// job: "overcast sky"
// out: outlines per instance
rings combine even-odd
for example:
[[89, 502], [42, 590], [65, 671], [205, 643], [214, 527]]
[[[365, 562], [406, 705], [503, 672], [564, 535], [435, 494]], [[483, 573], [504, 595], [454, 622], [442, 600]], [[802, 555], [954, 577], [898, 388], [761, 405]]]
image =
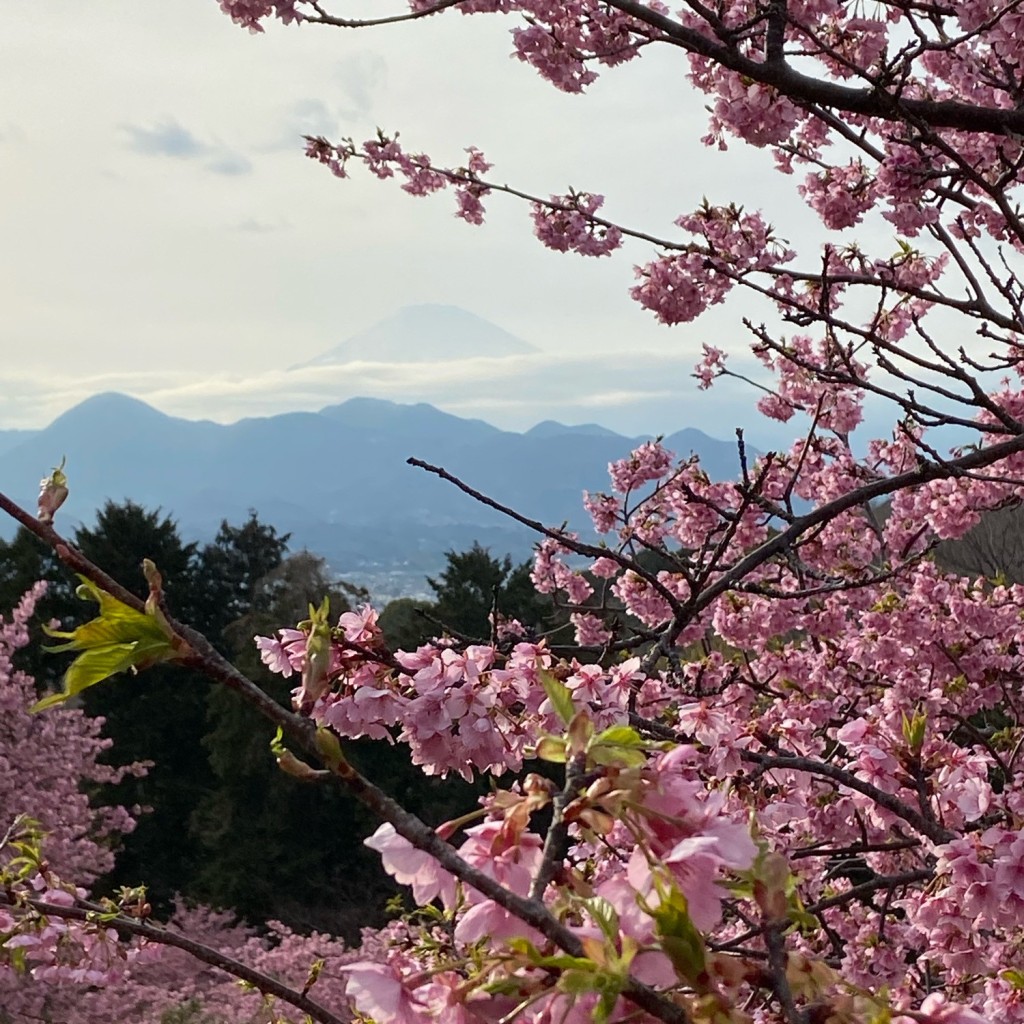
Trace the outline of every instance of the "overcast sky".
[[[673, 218], [701, 202], [738, 200], [795, 219], [785, 236], [801, 231], [806, 212], [792, 199], [794, 182], [772, 174], [769, 156], [740, 146], [724, 154], [702, 148], [703, 98], [687, 87], [685, 61], [671, 52], [653, 53], [605, 75], [584, 97], [561, 95], [509, 55], [508, 20], [450, 14], [418, 23], [358, 32], [275, 25], [256, 37], [232, 25], [213, 0], [49, 0], [44, 4], [8, 4], [0, 50], [0, 158], [6, 195], [0, 211], [0, 427], [40, 427], [82, 398], [100, 390], [123, 390], [174, 414], [223, 420], [321, 406], [356, 394], [432, 403], [519, 430], [549, 416], [568, 422], [596, 421], [626, 432], [668, 432], [690, 425], [727, 437], [736, 425], [766, 430], [749, 412], [754, 398], [728, 389], [702, 396], [689, 376], [703, 340], [745, 344], [735, 305], [695, 325], [666, 329], [628, 298], [634, 264], [650, 259], [650, 248], [634, 244], [609, 259], [591, 260], [548, 252], [534, 239], [525, 206], [493, 196], [483, 229], [455, 220], [451, 196], [415, 199], [361, 172], [342, 183], [303, 156], [302, 133], [365, 139], [380, 125], [440, 161], [460, 163], [464, 146], [478, 145], [495, 165], [494, 178], [543, 195], [573, 187], [606, 193], [609, 216], [667, 235]], [[291, 373], [286, 368], [314, 357], [404, 306], [425, 301], [461, 306], [528, 341], [542, 353], [499, 385], [493, 362]]]

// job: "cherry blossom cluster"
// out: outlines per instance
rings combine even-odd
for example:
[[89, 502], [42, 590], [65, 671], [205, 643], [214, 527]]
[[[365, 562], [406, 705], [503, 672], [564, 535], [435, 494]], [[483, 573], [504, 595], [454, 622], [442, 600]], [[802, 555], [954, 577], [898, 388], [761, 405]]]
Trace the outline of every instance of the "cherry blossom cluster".
[[57, 874], [86, 885], [113, 866], [112, 844], [134, 827], [134, 816], [124, 807], [92, 808], [83, 787], [116, 783], [127, 774], [144, 775], [147, 765], [138, 763], [117, 767], [100, 762], [101, 757], [110, 747], [110, 741], [101, 736], [102, 721], [87, 718], [80, 710], [65, 709], [48, 716], [31, 715], [28, 710], [37, 698], [34, 679], [14, 667], [13, 654], [29, 642], [28, 624], [46, 587], [40, 582], [28, 593], [6, 619], [0, 616], [0, 749], [5, 753], [0, 762], [0, 837], [22, 815], [35, 819], [47, 836], [47, 862]]
[[[111, 983], [77, 995], [79, 1005], [66, 1020], [99, 1024], [116, 1016], [155, 1023], [184, 1007], [195, 1006], [199, 1019], [215, 1021], [219, 1024], [251, 1024], [268, 1018], [286, 1024], [300, 1024], [305, 1015], [276, 1000], [270, 999], [253, 987], [243, 988], [227, 973], [202, 965], [185, 949], [163, 948], [158, 957], [128, 965]], [[214, 949], [269, 976], [280, 979], [299, 992], [308, 984], [310, 994], [320, 1002], [343, 1010], [348, 1004], [343, 966], [357, 958], [357, 953], [336, 937], [320, 934], [301, 935], [273, 921], [260, 931], [235, 921], [231, 914], [202, 907], [178, 906], [168, 925], [173, 932]], [[363, 955], [369, 959], [375, 955], [373, 937]]]
[[[707, 794], [676, 751], [594, 785], [568, 808], [569, 817], [586, 824], [590, 838], [574, 845], [575, 894], [561, 911], [575, 921], [574, 932], [596, 947], [614, 940], [620, 952], [632, 949], [631, 964], [638, 978], [653, 985], [670, 984], [675, 972], [669, 956], [652, 948], [673, 893], [688, 904], [691, 916], [709, 929], [719, 922], [727, 892], [720, 883], [723, 869], [750, 867], [757, 853], [745, 823], [721, 815], [721, 800]], [[544, 1021], [554, 1016], [572, 1023], [593, 1020], [595, 998], [568, 1000], [565, 991], [551, 986], [547, 963], [536, 954], [544, 936], [473, 890], [462, 886], [385, 824], [366, 843], [381, 854], [385, 870], [411, 889], [420, 906], [436, 899], [458, 923], [445, 937], [435, 930], [429, 954], [408, 939], [382, 963], [358, 962], [345, 968], [357, 1009], [376, 1019], [385, 1005], [400, 1005], [402, 1022], [448, 1019], [453, 1011], [492, 1020], [524, 1001], [530, 1005], [522, 1019]], [[527, 895], [544, 857], [542, 837], [526, 828], [530, 815], [550, 802], [551, 782], [530, 774], [521, 788], [497, 793], [485, 802], [485, 822], [467, 828], [458, 851], [463, 858], [516, 893]], [[725, 971], [708, 992], [726, 1006]], [[618, 870], [599, 869], [606, 849], [615, 849]], [[608, 923], [621, 922], [622, 932], [611, 935]], [[663, 874], [652, 874], [650, 864], [662, 862]], [[503, 993], [498, 999], [486, 994], [490, 989]], [[628, 1014], [624, 1003], [612, 1012]]]
[[[598, 532], [608, 538], [606, 553], [579, 568], [580, 538], [568, 534], [540, 545], [533, 577], [539, 591], [557, 594], [571, 610], [580, 648], [608, 650], [642, 624], [633, 646], [642, 653], [651, 634], [666, 638], [677, 660], [556, 658], [542, 641], [460, 648], [450, 640], [411, 653], [385, 651], [372, 608], [344, 615], [332, 631], [329, 683], [310, 713], [341, 736], [375, 735], [406, 743], [427, 772], [518, 771], [530, 755], [570, 763], [575, 747], [591, 757], [561, 814], [569, 836], [556, 873], [563, 885], [540, 891], [547, 907], [575, 923], [559, 900], [584, 891], [608, 903], [617, 917], [617, 955], [636, 942], [635, 978], [670, 989], [687, 974], [660, 946], [659, 913], [670, 877], [715, 959], [715, 983], [694, 988], [730, 1013], [756, 989], [744, 957], [765, 941], [755, 881], [752, 909], [742, 910], [743, 876], [764, 870], [765, 857], [782, 857], [792, 873], [785, 885], [817, 924], [805, 923], [789, 954], [808, 964], [807, 997], [845, 1007], [844, 985], [860, 991], [847, 1010], [857, 1021], [887, 993], [892, 1012], [919, 1006], [917, 1020], [1024, 1020], [1022, 991], [1004, 975], [1021, 931], [1014, 878], [1024, 833], [1024, 768], [1017, 763], [1019, 730], [1013, 681], [1024, 672], [1024, 589], [945, 576], [923, 555], [934, 538], [957, 536], [983, 512], [1016, 492], [1013, 479], [941, 479], [898, 492], [887, 518], [863, 504], [839, 513], [710, 601], [703, 595], [795, 513], [793, 497], [819, 508], [906, 466], [918, 440], [899, 433], [858, 461], [840, 436], [857, 425], [855, 416], [750, 467], [747, 483], [714, 483], [693, 459], [680, 463], [655, 441], [610, 466], [612, 492], [586, 498]], [[477, 986], [496, 985], [495, 972], [512, 972], [544, 1020], [555, 1009], [534, 992], [518, 939], [543, 949], [535, 929], [496, 903], [463, 893], [450, 872], [385, 826], [370, 843], [422, 907], [438, 900], [455, 925], [444, 961], [465, 963], [471, 943], [486, 938], [496, 958], [472, 976]], [[467, 830], [458, 854], [523, 896], [539, 874], [545, 848], [529, 817], [557, 799], [557, 786], [535, 774], [485, 802], [485, 822]], [[364, 1013], [398, 997], [417, 1022], [453, 1003], [452, 987], [407, 946], [394, 963], [354, 967], [352, 995]], [[282, 674], [304, 677], [311, 633], [300, 628], [257, 640], [265, 661]], [[602, 729], [637, 757], [593, 756]], [[662, 551], [671, 567], [652, 572], [631, 556], [639, 550]], [[551, 680], [579, 713], [568, 725]], [[944, 978], [944, 998], [928, 995], [932, 971]], [[481, 992], [466, 983], [467, 1012]], [[754, 836], [738, 824], [755, 815]]]
[[[306, 1016], [252, 988], [244, 991], [230, 975], [203, 964], [186, 950], [165, 947], [159, 935], [126, 940], [117, 930], [126, 921], [148, 925], [151, 912], [142, 889], [95, 902], [87, 888], [113, 865], [115, 841], [134, 827], [135, 818], [125, 807], [92, 807], [86, 793], [100, 784], [115, 782], [127, 772], [144, 773], [145, 763], [114, 767], [99, 760], [111, 747], [101, 735], [102, 722], [66, 707], [34, 715], [29, 710], [38, 697], [33, 679], [13, 668], [12, 655], [29, 641], [28, 623], [45, 586], [39, 583], [0, 624], [0, 1007], [13, 1020], [59, 1020], [67, 1024], [106, 1024], [116, 1018], [155, 1024], [192, 1006], [201, 1019], [226, 1024], [256, 1024], [273, 1008], [277, 1021], [298, 1023]], [[331, 935], [302, 936], [277, 923], [260, 931], [236, 924], [230, 914], [181, 905], [168, 925], [169, 931], [285, 982], [299, 991], [308, 983], [317, 997], [341, 1008], [348, 1005], [340, 966], [358, 955]], [[375, 959], [376, 934], [357, 958]]]
[[622, 240], [621, 230], [613, 226], [606, 227], [595, 221], [595, 215], [605, 201], [603, 196], [571, 192], [564, 196], [552, 196], [550, 202], [545, 204], [535, 203], [533, 207], [533, 216], [536, 236], [546, 247], [562, 252], [573, 251], [580, 255], [595, 256], [607, 255], [620, 247]]
[[[402, 146], [397, 133], [391, 137], [380, 131], [377, 137], [357, 147], [352, 140], [344, 140], [336, 145], [321, 137], [309, 137], [306, 141], [306, 155], [327, 167], [338, 178], [348, 177], [347, 164], [354, 159], [363, 162], [369, 171], [380, 179], [392, 178], [397, 174], [404, 178], [402, 189], [413, 196], [425, 196], [453, 186], [457, 207], [456, 216], [472, 224], [483, 224], [485, 210], [482, 201], [492, 190], [479, 179], [492, 166], [477, 148], [470, 146], [466, 151], [468, 158], [465, 165], [456, 169], [435, 168], [426, 154], [408, 154]], [[599, 197], [596, 203], [585, 204], [581, 209], [591, 214], [600, 204]], [[593, 231], [589, 224], [585, 230]]]
[[[554, 724], [555, 716], [540, 684], [541, 673], [550, 669], [552, 659], [544, 644], [521, 641], [503, 656], [493, 646], [473, 645], [459, 651], [455, 646], [429, 645], [385, 659], [375, 610], [368, 606], [361, 611], [342, 614], [331, 645], [326, 691], [312, 707], [313, 718], [344, 736], [390, 739], [395, 731], [410, 748], [413, 761], [432, 775], [457, 771], [469, 780], [478, 771], [520, 770], [527, 747], [539, 726]], [[300, 630], [281, 630], [276, 636], [255, 638], [264, 664], [286, 677], [302, 676], [308, 661], [309, 633]], [[306, 703], [303, 686], [294, 693], [297, 708]]]
[[80, 710], [64, 710], [44, 717], [28, 712], [37, 697], [33, 679], [13, 666], [13, 654], [29, 642], [28, 624], [46, 585], [39, 583], [28, 593], [6, 619], [0, 617], [0, 883], [7, 897], [0, 907], [0, 1000], [9, 1011], [26, 1013], [46, 1002], [46, 984], [96, 984], [109, 982], [130, 958], [140, 956], [140, 949], [123, 946], [107, 927], [51, 916], [28, 901], [65, 909], [86, 895], [83, 887], [113, 866], [113, 843], [134, 827], [134, 818], [125, 807], [93, 808], [83, 787], [116, 782], [128, 773], [143, 774], [147, 766], [140, 763], [116, 768], [98, 761], [111, 745], [100, 734], [101, 722], [86, 718]]

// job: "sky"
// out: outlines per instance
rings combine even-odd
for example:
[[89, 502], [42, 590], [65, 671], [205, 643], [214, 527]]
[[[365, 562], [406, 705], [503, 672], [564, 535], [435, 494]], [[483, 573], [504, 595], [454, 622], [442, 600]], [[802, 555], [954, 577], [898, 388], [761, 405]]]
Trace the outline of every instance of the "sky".
[[[811, 229], [793, 181], [772, 173], [769, 155], [740, 146], [724, 154], [701, 146], [705, 100], [686, 83], [686, 62], [668, 49], [606, 72], [584, 97], [559, 93], [511, 56], [508, 18], [449, 14], [416, 23], [358, 31], [273, 25], [256, 37], [233, 25], [213, 0], [50, 0], [6, 9], [0, 57], [0, 156], [6, 195], [0, 214], [0, 428], [39, 428], [88, 395], [110, 389], [132, 394], [171, 414], [223, 421], [332, 404], [355, 395], [424, 402], [516, 430], [550, 417], [567, 423], [598, 422], [625, 433], [667, 433], [691, 425], [725, 438], [739, 425], [770, 441], [772, 426], [752, 413], [755, 395], [737, 386], [700, 393], [690, 375], [703, 341], [743, 348], [742, 308], [732, 304], [691, 325], [665, 328], [629, 298], [634, 266], [655, 254], [640, 242], [600, 261], [550, 252], [536, 242], [525, 205], [493, 195], [481, 229], [457, 221], [449, 194], [418, 200], [361, 172], [342, 182], [303, 156], [303, 133], [366, 139], [380, 126], [442, 162], [461, 164], [465, 146], [476, 145], [494, 162], [493, 178], [542, 195], [575, 188], [604, 193], [610, 217], [671, 238], [673, 218], [701, 203], [739, 200], [786, 218], [787, 238]], [[288, 371], [408, 305], [453, 304], [485, 318], [540, 350], [524, 364], [474, 360], [451, 364]], [[345, 10], [402, 11], [401, 0], [374, 0]]]

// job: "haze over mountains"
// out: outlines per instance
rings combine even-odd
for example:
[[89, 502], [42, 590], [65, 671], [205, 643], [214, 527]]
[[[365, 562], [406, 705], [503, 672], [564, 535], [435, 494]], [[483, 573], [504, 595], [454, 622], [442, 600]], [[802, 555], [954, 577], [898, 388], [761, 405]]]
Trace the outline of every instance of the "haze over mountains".
[[509, 356], [535, 354], [538, 349], [500, 327], [460, 307], [436, 304], [422, 304], [405, 307], [316, 357], [290, 368], [295, 370], [313, 366], [339, 365], [357, 362], [385, 363], [391, 365], [407, 363], [444, 362], [475, 358], [504, 358]]
[[739, 426], [768, 446], [790, 443], [789, 430], [753, 411], [748, 387], [728, 378], [717, 383], [713, 394], [700, 391], [693, 382], [696, 338], [683, 334], [649, 350], [627, 333], [613, 349], [580, 345], [578, 328], [559, 322], [531, 328], [536, 334], [517, 333], [456, 305], [425, 304], [386, 311], [376, 323], [348, 321], [342, 309], [332, 327], [315, 338], [283, 331], [270, 361], [240, 357], [227, 368], [212, 349], [209, 362], [186, 360], [176, 348], [170, 360], [150, 360], [149, 333], [143, 332], [129, 362], [119, 363], [99, 357], [86, 368], [48, 364], [36, 370], [20, 364], [23, 354], [31, 365], [32, 351], [20, 352], [0, 366], [0, 427], [38, 428], [90, 396], [110, 390], [129, 394], [171, 414], [191, 419], [210, 418], [227, 425], [245, 417], [266, 416], [297, 410], [312, 411], [356, 397], [375, 397], [408, 404], [427, 403], [460, 417], [480, 417], [507, 430], [524, 431], [546, 419], [572, 423], [596, 422], [625, 436], [671, 432], [680, 422], [702, 426], [708, 433], [730, 438]]
[[[305, 547], [326, 557], [337, 574], [367, 584], [380, 595], [422, 591], [424, 574], [438, 571], [446, 549], [462, 550], [477, 539], [498, 554], [528, 557], [535, 536], [432, 475], [405, 464], [409, 455], [440, 465], [484, 493], [530, 517], [556, 526], [566, 520], [592, 538], [593, 532], [581, 504], [581, 491], [607, 489], [607, 462], [625, 456], [641, 439], [627, 438], [595, 424], [569, 426], [546, 420], [523, 434], [500, 430], [481, 420], [462, 419], [425, 404], [405, 405], [360, 397], [310, 413], [289, 413], [225, 425], [168, 416], [140, 401], [114, 392], [90, 397], [38, 431], [0, 431], [0, 489], [33, 510], [40, 478], [66, 455], [71, 495], [58, 516], [58, 529], [68, 534], [79, 521], [90, 522], [103, 501], [130, 498], [148, 508], [160, 507], [177, 520], [184, 538], [211, 538], [223, 518], [240, 523], [253, 508], [263, 521], [292, 534], [292, 550]], [[667, 447], [683, 458], [696, 450], [712, 478], [732, 478], [736, 473], [736, 446], [687, 428], [664, 439]], [[14, 533], [10, 522], [0, 525], [5, 537]]]

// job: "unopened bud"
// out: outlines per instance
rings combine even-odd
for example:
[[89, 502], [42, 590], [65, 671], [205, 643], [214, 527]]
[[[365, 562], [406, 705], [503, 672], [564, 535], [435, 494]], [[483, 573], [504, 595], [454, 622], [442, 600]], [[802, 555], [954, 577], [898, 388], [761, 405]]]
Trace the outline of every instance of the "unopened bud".
[[309, 765], [299, 759], [290, 751], [284, 750], [277, 758], [278, 767], [287, 774], [304, 781], [313, 781], [318, 779], [321, 774]]
[[67, 478], [63, 470], [67, 458], [62, 458], [60, 465], [54, 468], [50, 476], [41, 480], [37, 516], [40, 521], [46, 523], [51, 523], [56, 512], [68, 496]]

